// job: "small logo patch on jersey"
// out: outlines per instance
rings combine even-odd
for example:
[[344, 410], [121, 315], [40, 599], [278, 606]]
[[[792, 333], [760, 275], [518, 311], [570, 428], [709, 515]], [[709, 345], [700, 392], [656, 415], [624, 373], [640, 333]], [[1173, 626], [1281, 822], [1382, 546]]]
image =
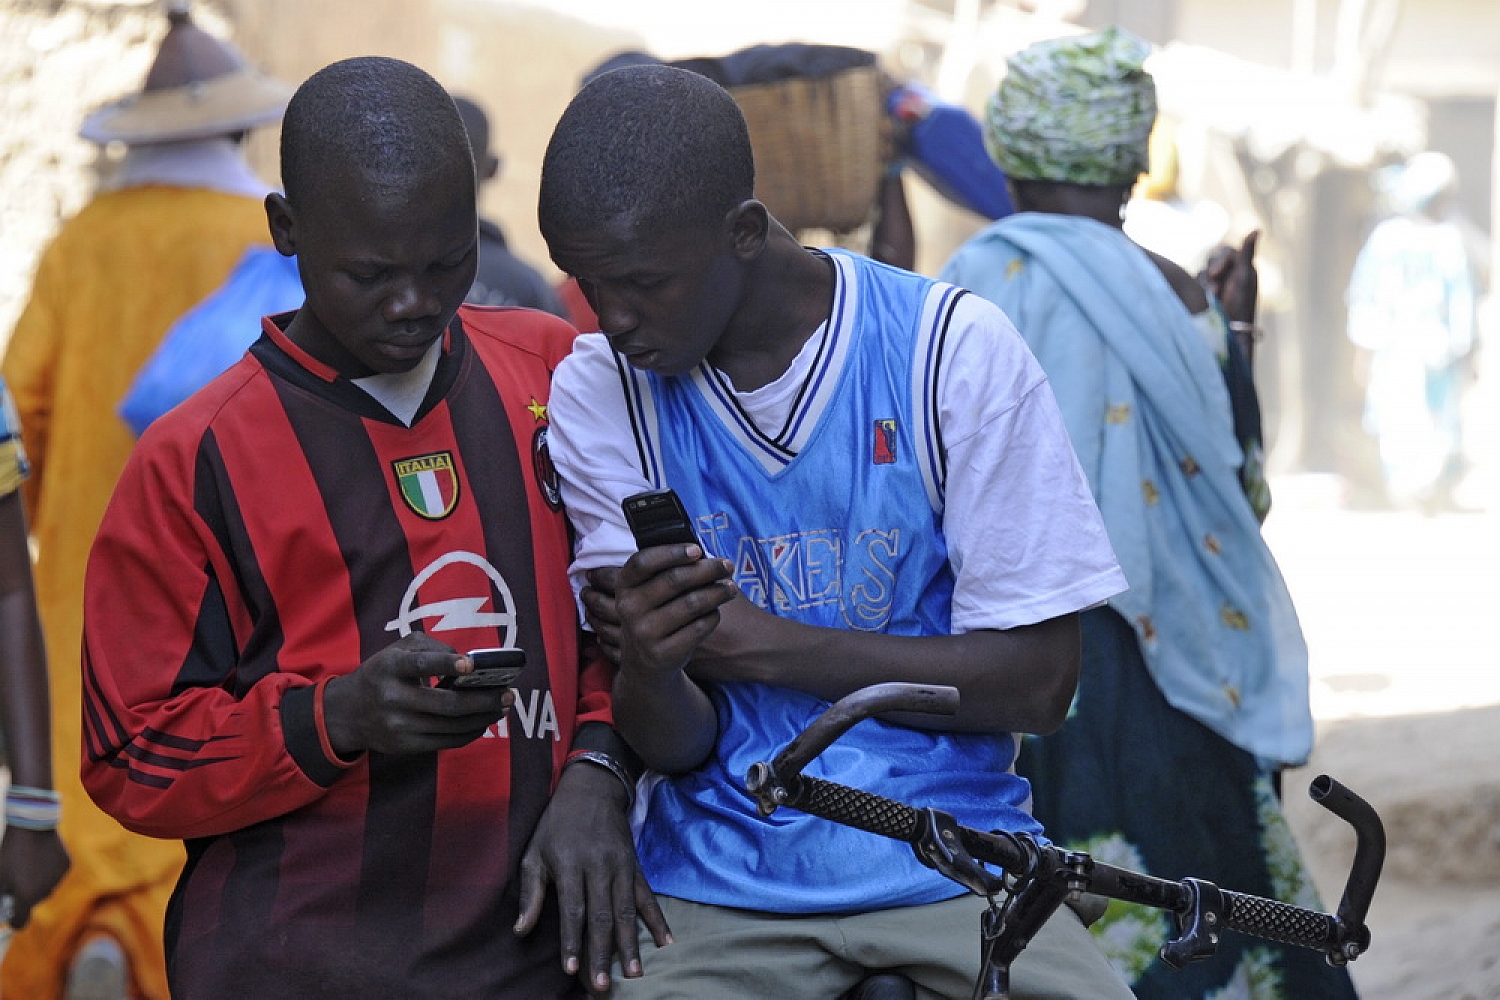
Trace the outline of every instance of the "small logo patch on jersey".
[[895, 419], [885, 418], [875, 420], [873, 427], [873, 438], [872, 463], [878, 465], [895, 463], [897, 459], [897, 423]]
[[451, 451], [442, 451], [393, 461], [392, 464], [402, 498], [413, 512], [426, 519], [435, 520], [446, 518], [454, 509], [459, 497], [459, 482]]
[[532, 455], [536, 479], [548, 508], [554, 511], [561, 511], [560, 479], [551, 457], [548, 445], [548, 426], [542, 426], [537, 429], [533, 438]]

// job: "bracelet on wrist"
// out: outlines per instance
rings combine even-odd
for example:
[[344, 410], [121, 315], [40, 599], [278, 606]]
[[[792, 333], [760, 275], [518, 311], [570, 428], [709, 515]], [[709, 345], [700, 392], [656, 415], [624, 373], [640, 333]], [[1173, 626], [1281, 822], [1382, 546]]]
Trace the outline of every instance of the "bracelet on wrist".
[[624, 768], [633, 786], [645, 771], [643, 762], [630, 746], [610, 724], [597, 721], [589, 721], [580, 726], [572, 741], [569, 756], [581, 750], [595, 750], [604, 753]]
[[1241, 320], [1229, 320], [1227, 325], [1231, 332], [1237, 335], [1247, 336], [1254, 342], [1259, 342], [1264, 334], [1261, 328], [1254, 323]]
[[16, 785], [12, 785], [6, 790], [4, 812], [5, 825], [11, 828], [35, 831], [53, 831], [59, 826], [61, 803], [60, 796], [55, 790]]
[[627, 794], [627, 810], [633, 805], [635, 796], [635, 782], [623, 764], [612, 756], [600, 750], [581, 749], [572, 751], [564, 762], [563, 770], [576, 763], [587, 763], [610, 771], [621, 783]]

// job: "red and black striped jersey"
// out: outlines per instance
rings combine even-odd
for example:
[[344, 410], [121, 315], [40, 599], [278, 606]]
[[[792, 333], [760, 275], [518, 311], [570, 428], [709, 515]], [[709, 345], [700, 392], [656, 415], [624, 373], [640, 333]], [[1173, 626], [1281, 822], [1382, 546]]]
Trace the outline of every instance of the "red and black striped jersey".
[[[146, 431], [121, 478], [92, 551], [86, 583], [83, 664], [85, 785], [101, 807], [135, 832], [187, 841], [189, 858], [168, 912], [167, 942], [174, 995], [533, 997], [570, 995], [578, 986], [562, 973], [555, 922], [517, 939], [517, 867], [579, 725], [609, 721], [609, 668], [584, 651], [567, 576], [570, 543], [546, 446], [548, 381], [575, 333], [564, 321], [530, 310], [464, 308], [449, 329], [430, 389], [409, 428], [359, 388], [290, 343], [273, 320], [240, 363]], [[401, 756], [368, 753], [351, 766], [335, 758], [323, 728], [315, 689], [415, 629], [459, 649], [518, 645], [529, 655], [515, 708], [484, 737], [455, 750]]]

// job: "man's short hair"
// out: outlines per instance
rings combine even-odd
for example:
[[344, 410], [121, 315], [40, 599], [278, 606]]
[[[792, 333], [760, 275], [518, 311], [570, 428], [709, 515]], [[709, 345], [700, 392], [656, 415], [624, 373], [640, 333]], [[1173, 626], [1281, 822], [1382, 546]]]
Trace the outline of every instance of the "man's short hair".
[[433, 77], [412, 64], [386, 57], [358, 57], [333, 63], [309, 77], [292, 97], [284, 117], [280, 141], [282, 185], [287, 199], [295, 208], [314, 195], [318, 184], [330, 168], [346, 164], [399, 184], [455, 162], [469, 162], [472, 186], [472, 159], [465, 127], [449, 94]]
[[547, 148], [542, 167], [540, 210], [544, 227], [579, 233], [621, 216], [652, 222], [703, 224], [721, 221], [735, 206], [754, 196], [754, 162], [747, 126], [738, 105], [725, 89], [699, 74], [669, 66], [643, 65], [612, 70], [595, 78], [578, 92], [559, 120]]

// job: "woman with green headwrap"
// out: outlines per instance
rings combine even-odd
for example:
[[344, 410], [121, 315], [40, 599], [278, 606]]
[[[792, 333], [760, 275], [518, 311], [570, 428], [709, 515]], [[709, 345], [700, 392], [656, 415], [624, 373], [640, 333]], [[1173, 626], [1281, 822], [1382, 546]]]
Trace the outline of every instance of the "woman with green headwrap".
[[[1147, 141], [1156, 117], [1155, 85], [1144, 67], [1147, 43], [1113, 27], [1099, 33], [1040, 42], [1014, 56], [988, 108], [985, 133], [991, 154], [1009, 178], [1018, 213], [989, 226], [958, 250], [940, 276], [995, 301], [1011, 317], [1046, 371], [1131, 589], [1082, 616], [1083, 668], [1072, 714], [1058, 734], [1026, 740], [1018, 766], [1034, 784], [1035, 812], [1053, 839], [1104, 860], [1167, 878], [1199, 877], [1227, 888], [1317, 907], [1318, 902], [1281, 812], [1275, 780], [1281, 768], [1304, 762], [1312, 746], [1306, 648], [1288, 590], [1259, 529], [1270, 502], [1261, 473], [1258, 411], [1247, 357], [1217, 296], [1176, 265], [1135, 245], [1122, 231], [1122, 208], [1147, 164]], [[1343, 998], [1355, 996], [1347, 971], [1328, 967], [1319, 954], [1229, 934], [1211, 959], [1174, 971], [1155, 958], [1158, 946], [1173, 933], [1168, 914], [1115, 902], [1092, 930], [1141, 998]], [[1253, 238], [1229, 266], [1214, 271], [1239, 323], [1253, 319]]]

